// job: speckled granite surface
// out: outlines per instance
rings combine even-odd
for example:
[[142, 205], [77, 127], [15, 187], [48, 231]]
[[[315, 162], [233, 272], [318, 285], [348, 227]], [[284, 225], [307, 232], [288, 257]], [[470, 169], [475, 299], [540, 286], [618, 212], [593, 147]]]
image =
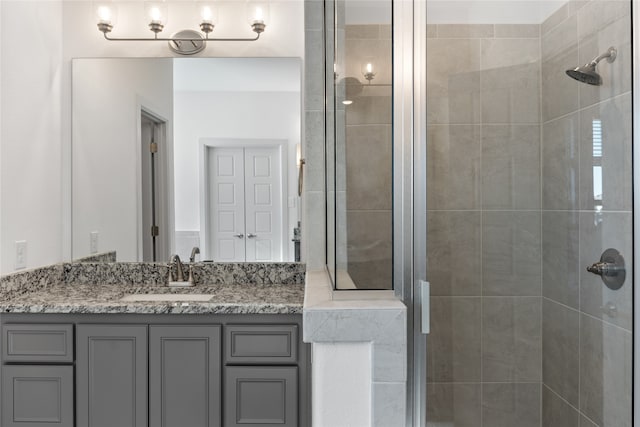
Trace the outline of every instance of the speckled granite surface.
[[82, 258], [79, 258], [73, 261], [75, 263], [99, 262], [116, 262], [116, 251], [111, 251], [109, 252], [101, 253], [87, 256]]
[[[159, 314], [175, 313], [204, 314], [291, 314], [302, 313], [304, 294], [305, 264], [283, 263], [194, 264], [195, 287], [175, 289], [167, 287], [168, 269], [167, 264], [139, 263], [64, 263], [0, 277], [0, 312], [21, 313], [130, 313]], [[163, 294], [184, 293], [213, 295], [208, 302], [173, 302], [169, 296], [166, 301], [142, 302], [123, 302], [119, 300], [126, 294]]]
[[[27, 293], [7, 299], [0, 297], [0, 311], [14, 313], [89, 313], [93, 314], [112, 313], [165, 314], [175, 313], [204, 314], [293, 314], [302, 313], [304, 294], [304, 285], [300, 284], [248, 284], [235, 284], [201, 285], [190, 288], [173, 289], [166, 287], [121, 285], [89, 284], [77, 285], [59, 284], [48, 287], [37, 292]], [[119, 299], [128, 294], [167, 294], [167, 301], [141, 302], [123, 302]], [[206, 294], [213, 296], [209, 302], [171, 302], [171, 295], [176, 293]]]
[[4, 300], [27, 293], [36, 292], [49, 286], [60, 283], [64, 281], [64, 271], [62, 263], [53, 265], [14, 273], [2, 276], [0, 276], [0, 294]]
[[[297, 263], [193, 263], [193, 273], [196, 284], [297, 284], [304, 283], [305, 273], [305, 264]], [[69, 284], [84, 284], [88, 283], [117, 284], [164, 285], [168, 282], [169, 267], [166, 263], [101, 263], [70, 263], [64, 264], [64, 281]], [[185, 264], [185, 277], [189, 275], [187, 265]]]

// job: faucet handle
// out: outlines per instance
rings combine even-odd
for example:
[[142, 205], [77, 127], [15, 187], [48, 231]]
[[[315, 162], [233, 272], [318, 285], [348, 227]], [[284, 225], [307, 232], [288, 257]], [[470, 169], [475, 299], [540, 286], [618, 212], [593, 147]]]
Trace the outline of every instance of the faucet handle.
[[168, 271], [167, 283], [171, 283], [173, 280], [173, 274], [172, 269], [173, 271], [173, 265], [171, 261], [167, 263]]
[[193, 264], [192, 262], [189, 266], [189, 274], [188, 281], [192, 286], [195, 285], [195, 280], [193, 274]]

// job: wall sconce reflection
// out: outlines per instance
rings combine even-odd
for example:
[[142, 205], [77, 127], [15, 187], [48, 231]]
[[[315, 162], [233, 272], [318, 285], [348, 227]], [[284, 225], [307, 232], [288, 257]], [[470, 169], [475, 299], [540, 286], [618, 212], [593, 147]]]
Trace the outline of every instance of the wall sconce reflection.
[[371, 82], [375, 77], [376, 74], [374, 68], [374, 64], [371, 62], [366, 62], [362, 67], [362, 73], [365, 79], [371, 84]]
[[94, 3], [94, 9], [97, 21], [98, 30], [103, 33], [105, 39], [111, 41], [163, 41], [168, 42], [170, 49], [179, 54], [188, 55], [197, 53], [205, 49], [207, 41], [256, 41], [260, 38], [260, 34], [265, 31], [269, 15], [269, 4], [264, 2], [257, 3], [252, 1], [247, 3], [247, 19], [252, 30], [257, 36], [249, 38], [212, 38], [208, 35], [214, 30], [218, 17], [217, 4], [209, 2], [200, 2], [200, 22], [199, 27], [204, 35], [197, 31], [188, 29], [179, 31], [170, 37], [161, 37], [157, 35], [163, 31], [168, 21], [168, 9], [166, 1], [147, 1], [144, 6], [145, 14], [148, 20], [149, 29], [154, 33], [154, 37], [142, 38], [135, 38], [125, 37], [121, 38], [111, 37], [109, 34], [117, 23], [117, 3], [107, 0]]

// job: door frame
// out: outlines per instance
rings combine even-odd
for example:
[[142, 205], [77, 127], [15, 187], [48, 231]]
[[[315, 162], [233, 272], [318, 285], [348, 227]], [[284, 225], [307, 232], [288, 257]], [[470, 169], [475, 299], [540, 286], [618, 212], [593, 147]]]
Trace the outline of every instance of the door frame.
[[156, 184], [157, 200], [157, 226], [166, 233], [166, 237], [160, 245], [158, 250], [159, 258], [158, 262], [162, 262], [162, 251], [170, 253], [174, 247], [174, 217], [173, 158], [173, 141], [171, 136], [170, 121], [150, 108], [145, 100], [139, 98], [137, 102], [136, 133], [136, 205], [137, 215], [136, 222], [137, 234], [136, 238], [137, 244], [137, 254], [138, 260], [143, 261], [143, 243], [144, 237], [142, 195], [143, 191], [142, 178], [142, 161], [143, 157], [142, 134], [142, 116], [145, 116], [156, 124], [154, 138], [158, 138], [158, 153], [160, 158], [156, 164], [157, 180]]
[[210, 227], [207, 211], [209, 204], [209, 173], [208, 150], [216, 148], [278, 148], [280, 153], [280, 159], [283, 170], [281, 174], [281, 215], [280, 220], [281, 224], [282, 244], [281, 255], [283, 260], [289, 259], [289, 246], [287, 240], [287, 236], [289, 220], [289, 214], [287, 206], [288, 194], [289, 171], [287, 162], [288, 140], [280, 139], [238, 138], [216, 138], [204, 137], [199, 140], [200, 169], [199, 173], [200, 227], [199, 235], [201, 255], [202, 259], [212, 259], [209, 249], [208, 236]]

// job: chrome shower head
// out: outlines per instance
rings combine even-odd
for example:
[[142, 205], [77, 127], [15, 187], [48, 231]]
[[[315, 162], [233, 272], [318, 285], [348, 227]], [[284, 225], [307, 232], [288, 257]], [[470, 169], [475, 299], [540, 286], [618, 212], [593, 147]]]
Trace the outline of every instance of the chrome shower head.
[[614, 47], [610, 47], [606, 52], [598, 56], [588, 63], [584, 65], [566, 71], [566, 74], [574, 79], [584, 83], [597, 86], [602, 85], [602, 77], [596, 72], [596, 67], [600, 61], [606, 58], [608, 63], [612, 63], [616, 59], [617, 51]]

